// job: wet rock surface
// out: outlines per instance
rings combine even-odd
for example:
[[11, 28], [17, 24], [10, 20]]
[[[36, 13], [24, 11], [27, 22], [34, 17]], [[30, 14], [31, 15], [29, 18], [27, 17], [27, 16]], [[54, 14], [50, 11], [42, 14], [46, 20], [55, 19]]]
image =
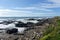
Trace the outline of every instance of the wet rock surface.
[[[34, 23], [30, 22], [24, 23], [19, 21], [16, 25], [17, 28], [18, 26], [21, 27], [27, 27], [28, 29], [23, 32], [25, 33], [21, 34], [7, 34], [10, 32], [6, 33], [0, 33], [0, 40], [37, 40], [43, 36], [43, 32], [44, 32], [46, 27], [50, 25], [48, 24], [52, 22], [53, 21], [46, 19], [42, 19], [44, 20], [38, 20], [39, 22], [38, 23]], [[28, 19], [31, 20], [36, 20], [34, 19]], [[11, 23], [13, 22], [9, 22], [7, 23]], [[9, 30], [12, 32], [14, 31]], [[16, 30], [17, 30], [17, 29], [16, 28]]]

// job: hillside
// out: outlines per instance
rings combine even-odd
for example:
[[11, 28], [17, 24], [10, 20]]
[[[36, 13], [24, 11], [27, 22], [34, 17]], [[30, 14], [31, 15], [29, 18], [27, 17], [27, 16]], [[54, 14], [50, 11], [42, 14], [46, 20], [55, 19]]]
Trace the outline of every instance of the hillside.
[[[54, 19], [55, 20], [55, 24], [53, 24], [54, 25], [54, 29], [53, 30], [51, 28], [48, 28], [48, 30], [46, 30], [47, 32], [46, 32], [47, 34], [44, 35], [42, 38], [40, 38], [39, 40], [60, 40], [60, 17], [56, 17]], [[48, 30], [51, 32], [47, 33], [48, 32]], [[50, 27], [51, 27], [51, 26]], [[50, 30], [49, 30], [50, 29]]]

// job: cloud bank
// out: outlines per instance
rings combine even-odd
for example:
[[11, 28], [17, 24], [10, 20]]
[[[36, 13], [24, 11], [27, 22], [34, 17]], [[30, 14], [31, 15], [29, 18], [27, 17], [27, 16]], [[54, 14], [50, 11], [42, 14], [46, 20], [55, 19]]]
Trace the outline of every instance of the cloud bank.
[[[44, 2], [39, 2], [35, 4], [33, 4], [30, 6], [22, 7], [18, 7], [8, 8], [0, 7], [0, 17], [4, 16], [5, 17], [9, 16], [10, 17], [15, 17], [13, 16], [18, 17], [25, 17], [38, 16], [59, 16], [55, 14], [57, 14], [53, 8], [60, 8], [60, 0], [47, 0]], [[6, 1], [7, 1], [8, 0], [6, 0]], [[27, 1], [28, 0], [26, 0], [26, 1]], [[38, 1], [39, 0], [37, 0], [37, 1]], [[20, 6], [21, 6], [21, 5], [20, 4]]]

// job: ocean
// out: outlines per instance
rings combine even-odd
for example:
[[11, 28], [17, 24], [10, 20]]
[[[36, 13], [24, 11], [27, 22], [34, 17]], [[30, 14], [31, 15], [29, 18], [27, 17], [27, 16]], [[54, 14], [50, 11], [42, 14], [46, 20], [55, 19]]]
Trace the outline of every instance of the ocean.
[[0, 17], [0, 20], [4, 20], [9, 19], [7, 20], [12, 20], [15, 19], [13, 20], [21, 19], [32, 18], [52, 18], [52, 16], [46, 16], [48, 17], [42, 16], [44, 17]]
[[15, 20], [22, 19], [33, 18], [43, 18], [41, 17], [0, 17], [0, 21], [7, 20]]
[[[39, 19], [44, 18], [44, 19], [49, 17], [0, 17], [0, 22], [2, 22], [6, 20], [7, 21], [12, 20], [17, 21], [15, 20], [21, 21], [25, 23], [30, 22], [36, 23], [39, 22], [35, 20], [34, 22], [34, 20], [32, 21], [20, 20], [21, 19], [33, 18], [35, 18]], [[25, 30], [27, 29], [24, 27], [15, 27], [15, 25], [16, 24], [12, 23], [8, 25], [0, 24], [0, 29], [12, 28], [17, 28], [19, 33], [21, 33]], [[2, 30], [0, 30], [0, 32], [5, 32]], [[51, 17], [50, 16], [50, 18], [51, 18]]]

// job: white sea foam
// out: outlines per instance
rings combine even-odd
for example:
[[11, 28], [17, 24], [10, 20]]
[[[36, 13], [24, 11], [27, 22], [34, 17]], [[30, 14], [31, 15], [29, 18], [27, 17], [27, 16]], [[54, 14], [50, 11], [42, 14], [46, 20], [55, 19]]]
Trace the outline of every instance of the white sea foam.
[[28, 29], [24, 27], [15, 27], [18, 29], [18, 33], [23, 33], [24, 31], [24, 30]]
[[17, 28], [18, 29], [18, 33], [23, 33], [25, 29], [26, 31], [26, 28], [24, 27], [15, 27], [15, 23], [14, 25], [13, 23], [8, 25], [0, 24], [0, 29], [3, 29], [1, 30], [0, 31], [1, 32], [3, 32], [5, 29], [10, 28], [8, 29]]
[[0, 25], [0, 29], [4, 29], [8, 27], [7, 25], [1, 24]]
[[[0, 29], [12, 28], [17, 28], [19, 33], [23, 33], [25, 29], [26, 30], [28, 28], [24, 27], [15, 27], [15, 25], [16, 24], [12, 23], [7, 25], [1, 24], [0, 25]], [[30, 22], [37, 23], [39, 21], [35, 20], [27, 20], [23, 19], [19, 19], [15, 21], [19, 21], [20, 21], [24, 23]], [[18, 22], [14, 22], [16, 23]]]
[[30, 22], [35, 23], [39, 22], [36, 20], [29, 20], [23, 19], [19, 19], [16, 21], [20, 21], [24, 23]]

